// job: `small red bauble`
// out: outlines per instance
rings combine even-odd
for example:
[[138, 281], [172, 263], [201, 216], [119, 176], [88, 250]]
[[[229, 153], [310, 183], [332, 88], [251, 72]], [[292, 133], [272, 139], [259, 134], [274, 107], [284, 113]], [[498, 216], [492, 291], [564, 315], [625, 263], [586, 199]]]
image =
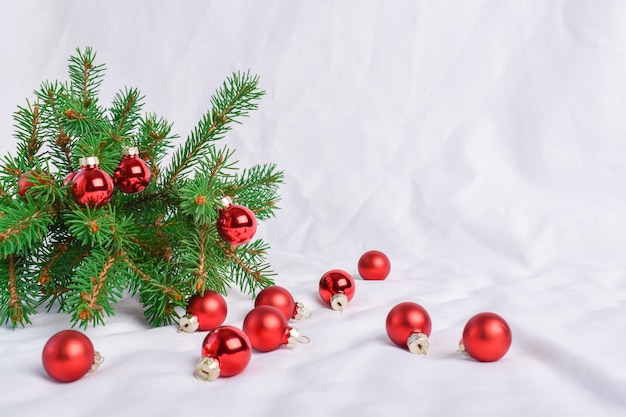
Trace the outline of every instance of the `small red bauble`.
[[223, 200], [225, 208], [220, 210], [216, 224], [218, 233], [225, 242], [237, 246], [249, 242], [253, 237], [256, 232], [257, 226], [256, 218], [251, 210], [242, 206], [232, 204], [230, 198], [227, 197]]
[[71, 181], [71, 192], [77, 203], [91, 207], [104, 205], [110, 201], [113, 194], [114, 188], [111, 177], [104, 171], [98, 168], [99, 161], [97, 157], [93, 156], [86, 158], [80, 158], [81, 170], [74, 175]]
[[60, 382], [72, 382], [81, 378], [87, 373], [91, 371], [95, 371], [103, 360], [99, 353], [94, 351], [94, 348], [89, 338], [82, 333], [74, 330], [64, 330], [55, 334], [48, 340], [43, 349], [42, 356], [43, 367], [48, 374], [54, 379]]
[[265, 288], [256, 296], [255, 303], [255, 307], [263, 305], [270, 305], [279, 309], [285, 316], [287, 320], [291, 319], [298, 320], [304, 316], [305, 309], [302, 303], [296, 302], [290, 292], [284, 288], [279, 286], [274, 285]]
[[345, 271], [338, 269], [334, 269], [325, 273], [321, 278], [319, 284], [319, 293], [322, 299], [331, 306], [334, 310], [343, 311], [353, 297], [355, 290], [355, 282], [352, 276]]
[[243, 328], [244, 332], [248, 335], [252, 346], [256, 351], [266, 352], [275, 350], [283, 345], [293, 347], [299, 340], [299, 329], [290, 327], [283, 313], [275, 307], [267, 305], [263, 305], [254, 308], [244, 317]]
[[150, 169], [147, 165], [138, 155], [138, 148], [134, 147], [122, 147], [122, 159], [114, 171], [113, 182], [118, 189], [124, 193], [131, 194], [139, 193], [145, 189], [150, 181], [151, 175]]
[[227, 304], [221, 294], [211, 290], [206, 290], [203, 295], [198, 294], [194, 295], [189, 299], [186, 310], [187, 314], [180, 319], [178, 332], [182, 331], [190, 333], [197, 330], [204, 331], [213, 330], [223, 323], [227, 314]]
[[500, 316], [494, 313], [488, 312], [484, 312], [475, 315], [467, 322], [463, 331], [463, 337], [459, 344], [460, 351], [481, 362], [490, 362], [497, 361], [506, 354], [512, 342], [512, 334], [509, 326], [505, 320]]
[[18, 193], [20, 196], [24, 196], [30, 187], [46, 184], [50, 184], [52, 181], [52, 177], [47, 172], [38, 170], [32, 170], [21, 174], [18, 179]]
[[408, 348], [411, 353], [422, 354], [426, 354], [429, 346], [428, 338], [430, 335], [432, 327], [431, 319], [427, 311], [421, 305], [411, 302], [404, 302], [398, 304], [391, 309], [386, 318], [386, 330], [389, 337], [395, 344], [401, 347]]
[[358, 264], [358, 271], [362, 278], [366, 280], [382, 280], [386, 279], [390, 272], [391, 265], [389, 259], [382, 251], [372, 250], [364, 253], [360, 258]]
[[204, 339], [202, 344], [201, 353], [202, 357], [198, 364], [194, 373], [195, 377], [201, 380], [214, 380], [219, 377], [228, 377], [236, 375], [242, 372], [247, 366], [252, 356], [250, 341], [247, 335], [241, 330], [232, 326], [220, 326], [209, 333]]

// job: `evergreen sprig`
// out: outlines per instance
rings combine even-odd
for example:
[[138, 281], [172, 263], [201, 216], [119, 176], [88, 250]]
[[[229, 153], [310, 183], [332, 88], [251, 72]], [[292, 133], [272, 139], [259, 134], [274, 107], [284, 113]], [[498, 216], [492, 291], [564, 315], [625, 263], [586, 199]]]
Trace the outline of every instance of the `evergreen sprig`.
[[[136, 87], [126, 87], [116, 92], [109, 107], [100, 104], [99, 91], [104, 81], [105, 65], [95, 63], [96, 53], [90, 48], [85, 48], [69, 58], [68, 81], [44, 81], [34, 93], [35, 98], [17, 109], [14, 115], [17, 144], [16, 154], [5, 156], [0, 162], [0, 323], [14, 327], [26, 325], [41, 305], [68, 313], [72, 324], [82, 326], [103, 324], [107, 316], [114, 314], [114, 304], [126, 294], [138, 295], [148, 321], [157, 327], [177, 320], [177, 307], [184, 307], [189, 297], [209, 289], [225, 294], [233, 285], [250, 294], [272, 283], [273, 271], [265, 258], [269, 245], [258, 239], [236, 248], [221, 240], [215, 224], [225, 196], [251, 209], [260, 221], [275, 215], [278, 189], [284, 175], [272, 164], [259, 164], [238, 173], [233, 149], [215, 146], [233, 126], [255, 109], [264, 92], [259, 89], [259, 78], [247, 72], [236, 72], [230, 76], [209, 100], [210, 108], [183, 142], [174, 151], [167, 167], [161, 167], [178, 136], [171, 123], [154, 113], [143, 113], [144, 97]], [[102, 170], [112, 175], [120, 161], [122, 146], [135, 146], [150, 169], [152, 180], [146, 189], [137, 194], [124, 194], [117, 190], [108, 204], [84, 208], [74, 200], [70, 191], [71, 175], [80, 168], [80, 158], [97, 155]]]

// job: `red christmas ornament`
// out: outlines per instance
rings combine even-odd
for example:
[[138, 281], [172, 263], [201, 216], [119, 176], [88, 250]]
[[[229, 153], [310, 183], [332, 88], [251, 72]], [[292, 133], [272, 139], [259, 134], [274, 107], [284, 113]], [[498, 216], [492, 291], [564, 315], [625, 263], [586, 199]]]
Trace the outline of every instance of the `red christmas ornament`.
[[380, 251], [376, 250], [372, 250], [364, 253], [359, 260], [359, 274], [363, 279], [377, 281], [383, 280], [389, 276], [389, 272], [391, 269], [391, 263], [386, 255]]
[[187, 314], [180, 319], [178, 332], [184, 331], [190, 333], [197, 330], [204, 331], [213, 330], [223, 323], [227, 314], [227, 305], [223, 297], [218, 293], [211, 290], [206, 290], [203, 295], [196, 294], [189, 299], [186, 310]]
[[290, 347], [295, 346], [296, 342], [300, 342], [304, 343], [308, 342], [308, 338], [300, 339], [299, 329], [289, 326], [283, 313], [275, 307], [267, 305], [262, 305], [255, 308], [248, 313], [244, 319], [243, 326], [243, 330], [249, 337], [252, 347], [258, 351], [264, 352], [273, 351], [283, 345]]
[[20, 175], [18, 179], [18, 193], [20, 196], [24, 196], [28, 190], [30, 188], [34, 186], [48, 184], [52, 183], [52, 177], [47, 172], [38, 170], [30, 170], [32, 171], [25, 172]]
[[411, 302], [404, 302], [398, 304], [391, 309], [386, 318], [386, 330], [389, 337], [395, 344], [401, 347], [408, 348], [411, 353], [422, 354], [426, 354], [429, 346], [429, 338], [432, 327], [431, 319], [427, 311], [421, 305]]
[[301, 302], [296, 302], [289, 291], [282, 287], [274, 285], [267, 287], [261, 291], [260, 291], [255, 300], [255, 307], [263, 305], [269, 305], [278, 308], [285, 316], [287, 320], [291, 319], [298, 320], [305, 316], [306, 310]]
[[201, 352], [202, 357], [197, 366], [194, 375], [197, 379], [204, 380], [214, 380], [219, 377], [228, 377], [236, 375], [242, 372], [246, 367], [250, 361], [252, 353], [248, 336], [242, 331], [232, 326], [220, 326], [209, 333], [203, 340]]
[[389, 259], [382, 251], [372, 250], [364, 253], [360, 258], [358, 264], [358, 271], [362, 278], [366, 280], [385, 280], [389, 274], [391, 266]]
[[331, 306], [334, 310], [343, 311], [353, 297], [355, 290], [355, 282], [352, 276], [345, 271], [338, 269], [334, 269], [325, 273], [321, 278], [319, 284], [319, 293], [322, 299]]
[[138, 148], [134, 147], [122, 147], [122, 159], [114, 171], [113, 182], [118, 189], [124, 193], [131, 194], [139, 193], [145, 189], [149, 182], [151, 177], [151, 173], [149, 168], [145, 162], [138, 156]]
[[475, 315], [467, 322], [463, 331], [463, 336], [459, 344], [460, 351], [481, 362], [490, 362], [497, 361], [506, 354], [512, 342], [512, 336], [510, 328], [506, 321], [500, 316], [494, 313], [488, 312], [484, 312]]
[[218, 233], [225, 242], [237, 246], [249, 242], [253, 237], [256, 231], [257, 225], [256, 219], [252, 211], [245, 207], [237, 205], [233, 205], [232, 200], [228, 197], [224, 197], [223, 202], [225, 208], [220, 210], [216, 224]]
[[114, 188], [111, 177], [104, 171], [98, 168], [99, 161], [97, 157], [94, 156], [80, 159], [81, 169], [72, 177], [71, 188], [71, 192], [77, 203], [91, 207], [104, 205], [109, 202], [113, 194]]
[[79, 379], [89, 372], [95, 371], [103, 360], [99, 353], [94, 351], [94, 348], [89, 338], [82, 333], [74, 330], [64, 330], [53, 335], [46, 343], [43, 349], [42, 356], [43, 367], [48, 374], [54, 379], [60, 382], [72, 382]]

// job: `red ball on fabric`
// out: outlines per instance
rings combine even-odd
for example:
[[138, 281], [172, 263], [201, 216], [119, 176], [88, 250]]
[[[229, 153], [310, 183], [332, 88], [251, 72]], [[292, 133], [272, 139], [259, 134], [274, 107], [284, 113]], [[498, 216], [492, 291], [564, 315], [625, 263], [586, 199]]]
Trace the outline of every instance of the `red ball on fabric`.
[[430, 316], [424, 307], [416, 303], [410, 302], [404, 302], [396, 305], [389, 312], [386, 319], [386, 330], [389, 337], [395, 344], [403, 348], [407, 348], [413, 353], [418, 353], [425, 354], [428, 348], [428, 341], [432, 328], [432, 324]]
[[249, 242], [253, 237], [256, 232], [257, 226], [256, 218], [251, 210], [245, 207], [237, 205], [230, 205], [224, 209], [220, 209], [216, 225], [218, 233], [225, 242], [237, 246]]
[[64, 330], [53, 335], [46, 343], [43, 349], [42, 358], [43, 366], [46, 372], [54, 379], [60, 382], [72, 382], [81, 378], [90, 370], [96, 361], [96, 354], [92, 343], [88, 337], [82, 333], [74, 330]]
[[389, 259], [383, 252], [376, 250], [372, 250], [364, 253], [360, 258], [358, 264], [358, 271], [362, 278], [366, 280], [382, 280], [386, 279], [390, 272], [391, 266]]
[[227, 315], [227, 305], [222, 295], [212, 290], [206, 290], [203, 295], [198, 294], [194, 295], [189, 299], [186, 310], [188, 314], [181, 318], [180, 322], [179, 331], [192, 332], [197, 330], [204, 331], [213, 330], [223, 323]]
[[147, 186], [151, 177], [151, 173], [147, 164], [139, 157], [137, 148], [133, 147], [126, 147], [121, 150], [123, 155], [122, 159], [114, 171], [113, 182], [118, 189], [124, 193], [133, 194], [143, 191]]
[[482, 362], [490, 362], [497, 361], [506, 354], [512, 342], [512, 335], [511, 330], [507, 322], [500, 316], [494, 313], [488, 312], [483, 312], [476, 315], [469, 319], [464, 328], [460, 348], [473, 358]]
[[113, 195], [114, 187], [111, 177], [104, 171], [98, 168], [98, 157], [90, 157], [81, 159], [81, 170], [74, 175], [71, 181], [71, 192], [77, 203], [91, 207], [104, 205], [110, 201]]
[[282, 287], [274, 285], [266, 288], [259, 292], [255, 299], [255, 307], [265, 305], [269, 305], [278, 308], [284, 315], [287, 320], [291, 319], [297, 316], [299, 313], [297, 304], [289, 291]]
[[232, 326], [220, 326], [209, 333], [204, 339], [202, 343], [201, 354], [202, 358], [196, 369], [195, 374], [197, 378], [207, 380], [213, 380], [219, 376], [228, 377], [236, 375], [240, 373], [246, 368], [250, 361], [252, 356], [250, 341], [247, 335], [241, 330]]
[[290, 327], [283, 313], [275, 307], [267, 305], [263, 305], [254, 308], [244, 317], [243, 330], [247, 334], [254, 349], [263, 352], [272, 351], [284, 345], [294, 346], [299, 334], [298, 329]]
[[318, 290], [321, 297], [326, 303], [330, 304], [333, 309], [341, 311], [346, 307], [348, 302], [353, 298], [355, 291], [355, 282], [353, 278], [348, 272], [338, 269], [334, 269], [327, 272], [321, 277]]

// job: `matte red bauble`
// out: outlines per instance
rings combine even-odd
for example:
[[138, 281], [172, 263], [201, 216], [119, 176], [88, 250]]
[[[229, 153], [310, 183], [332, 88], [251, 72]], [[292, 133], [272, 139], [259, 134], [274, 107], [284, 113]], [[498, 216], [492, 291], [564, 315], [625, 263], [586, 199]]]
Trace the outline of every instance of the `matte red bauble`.
[[226, 198], [225, 208], [220, 210], [216, 225], [218, 233], [225, 242], [237, 246], [249, 242], [253, 237], [256, 232], [257, 226], [257, 221], [252, 211], [245, 207], [237, 205], [230, 204], [230, 199]]
[[284, 345], [292, 348], [298, 342], [299, 334], [299, 329], [290, 327], [283, 313], [275, 307], [267, 305], [262, 305], [255, 308], [248, 313], [244, 319], [243, 326], [243, 330], [248, 336], [252, 346], [255, 350], [263, 352], [272, 351]]
[[190, 333], [198, 330], [203, 331], [207, 331], [215, 329], [223, 323], [227, 314], [227, 305], [222, 295], [212, 290], [206, 290], [203, 295], [198, 294], [191, 296], [186, 307], [187, 314], [179, 320], [179, 332], [183, 331]]
[[481, 362], [490, 362], [497, 361], [506, 354], [512, 342], [512, 334], [508, 323], [500, 316], [494, 313], [488, 312], [483, 312], [476, 315], [469, 319], [463, 331], [463, 337], [459, 344], [460, 351]]
[[42, 356], [43, 367], [48, 374], [54, 379], [60, 382], [72, 382], [81, 378], [89, 372], [95, 371], [103, 359], [95, 350], [89, 338], [82, 333], [74, 330], [64, 330], [53, 335], [46, 343], [43, 349]]
[[131, 194], [139, 193], [145, 189], [150, 181], [151, 175], [150, 169], [147, 165], [138, 155], [138, 148], [134, 147], [124, 147], [122, 150], [122, 159], [114, 171], [113, 182], [118, 189], [124, 193]]
[[362, 278], [366, 280], [382, 280], [386, 279], [390, 272], [391, 266], [389, 259], [382, 251], [372, 250], [364, 253], [360, 258], [358, 264], [358, 271]]
[[194, 375], [197, 379], [204, 380], [214, 380], [219, 377], [228, 377], [236, 375], [242, 372], [247, 366], [250, 361], [252, 353], [248, 336], [241, 330], [232, 326], [220, 326], [209, 333], [204, 339], [202, 343], [201, 354], [202, 357], [197, 366]]
[[284, 288], [279, 286], [274, 285], [265, 288], [256, 296], [255, 303], [255, 307], [263, 305], [270, 305], [279, 309], [285, 316], [287, 320], [292, 319], [297, 320], [301, 319], [304, 315], [305, 310], [303, 304], [299, 302], [296, 302], [290, 292]]
[[343, 311], [347, 306], [349, 301], [353, 298], [355, 290], [355, 282], [352, 276], [345, 271], [338, 269], [334, 269], [325, 273], [321, 278], [319, 284], [319, 293], [322, 299], [331, 306], [334, 310]]
[[386, 330], [389, 337], [396, 345], [404, 348], [408, 348], [411, 353], [422, 354], [426, 354], [429, 346], [428, 338], [430, 335], [432, 327], [431, 319], [427, 311], [421, 305], [411, 302], [404, 302], [398, 304], [391, 309], [386, 318]]
[[87, 158], [81, 158], [81, 169], [73, 176], [71, 184], [71, 192], [77, 203], [91, 207], [104, 205], [110, 201], [114, 190], [114, 186], [111, 177], [104, 171], [98, 168], [99, 161], [97, 157], [89, 157]]

